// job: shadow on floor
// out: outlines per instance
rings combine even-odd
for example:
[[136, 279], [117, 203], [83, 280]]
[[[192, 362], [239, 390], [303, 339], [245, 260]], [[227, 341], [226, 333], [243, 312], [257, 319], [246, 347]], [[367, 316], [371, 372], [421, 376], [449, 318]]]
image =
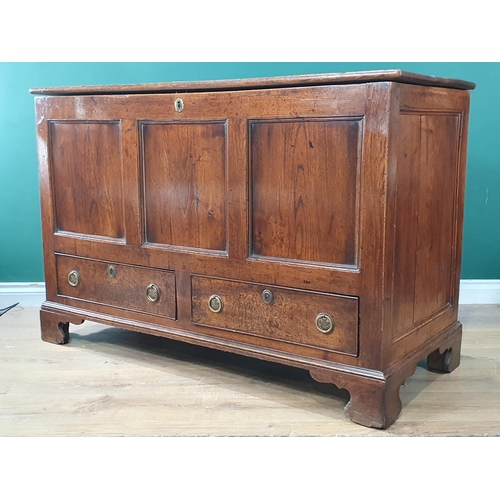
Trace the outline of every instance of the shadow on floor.
[[[118, 361], [134, 362], [161, 370], [169, 370], [168, 360], [172, 359], [186, 364], [186, 372], [182, 374], [189, 379], [193, 364], [201, 368], [211, 368], [234, 377], [244, 377], [250, 381], [246, 388], [240, 385], [237, 389], [249, 392], [253, 383], [261, 385], [265, 384], [283, 392], [292, 391], [314, 399], [314, 411], [330, 417], [343, 408], [350, 398], [349, 392], [332, 384], [322, 384], [312, 379], [306, 370], [217, 350], [156, 336], [111, 327], [89, 325], [84, 328], [82, 324], [77, 331], [71, 332], [69, 345], [91, 347], [95, 352], [114, 357]], [[400, 392], [403, 408], [440, 375], [428, 372], [426, 360], [422, 360], [417, 367], [417, 371], [420, 375], [417, 380], [415, 375], [406, 381]], [[263, 397], [260, 391], [257, 396]], [[196, 371], [198, 377], [200, 371]]]

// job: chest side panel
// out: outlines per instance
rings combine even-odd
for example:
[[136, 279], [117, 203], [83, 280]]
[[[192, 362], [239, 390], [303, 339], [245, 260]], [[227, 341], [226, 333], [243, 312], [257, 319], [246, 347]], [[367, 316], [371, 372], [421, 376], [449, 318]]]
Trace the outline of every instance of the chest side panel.
[[425, 339], [436, 330], [457, 319], [458, 283], [460, 268], [461, 236], [464, 189], [463, 180], [465, 167], [466, 125], [468, 110], [468, 96], [464, 92], [436, 89], [423, 90], [403, 87], [401, 91], [401, 109], [398, 123], [397, 174], [395, 200], [394, 265], [392, 303], [392, 338], [396, 342], [405, 338], [411, 339], [418, 332], [413, 342], [417, 342], [417, 338]]

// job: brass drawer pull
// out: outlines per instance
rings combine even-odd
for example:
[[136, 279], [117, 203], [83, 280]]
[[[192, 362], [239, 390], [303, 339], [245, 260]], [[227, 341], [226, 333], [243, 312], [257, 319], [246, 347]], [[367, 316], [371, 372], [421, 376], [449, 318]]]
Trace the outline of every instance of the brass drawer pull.
[[152, 284], [149, 284], [146, 290], [146, 295], [149, 301], [154, 302], [158, 301], [160, 297], [160, 290], [156, 285]]
[[68, 281], [71, 286], [75, 287], [79, 284], [80, 280], [80, 277], [77, 271], [76, 270], [72, 270], [68, 275]]
[[262, 298], [265, 304], [270, 305], [274, 300], [274, 295], [271, 290], [265, 289], [262, 293]]
[[326, 334], [332, 332], [335, 326], [334, 322], [332, 318], [329, 314], [325, 313], [321, 313], [317, 315], [315, 323], [319, 331]]
[[116, 276], [116, 268], [112, 265], [111, 264], [108, 268], [108, 274], [111, 278], [115, 278]]
[[217, 295], [212, 295], [209, 299], [208, 303], [209, 307], [210, 310], [215, 313], [219, 313], [222, 311], [223, 307], [223, 302], [221, 297]]

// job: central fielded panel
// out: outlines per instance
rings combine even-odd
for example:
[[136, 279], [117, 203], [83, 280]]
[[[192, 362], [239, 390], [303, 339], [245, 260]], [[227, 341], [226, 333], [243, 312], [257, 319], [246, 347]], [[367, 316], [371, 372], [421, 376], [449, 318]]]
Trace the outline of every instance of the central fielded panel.
[[145, 229], [147, 242], [201, 249], [227, 251], [225, 192], [226, 178], [226, 122], [140, 122], [145, 209]]

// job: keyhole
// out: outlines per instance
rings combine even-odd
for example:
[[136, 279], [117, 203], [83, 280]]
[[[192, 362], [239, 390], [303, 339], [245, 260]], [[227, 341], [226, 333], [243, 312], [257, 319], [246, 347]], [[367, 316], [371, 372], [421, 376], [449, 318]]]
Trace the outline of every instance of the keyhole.
[[180, 112], [179, 113], [183, 111], [184, 107], [183, 99], [177, 98], [174, 104], [176, 111]]

